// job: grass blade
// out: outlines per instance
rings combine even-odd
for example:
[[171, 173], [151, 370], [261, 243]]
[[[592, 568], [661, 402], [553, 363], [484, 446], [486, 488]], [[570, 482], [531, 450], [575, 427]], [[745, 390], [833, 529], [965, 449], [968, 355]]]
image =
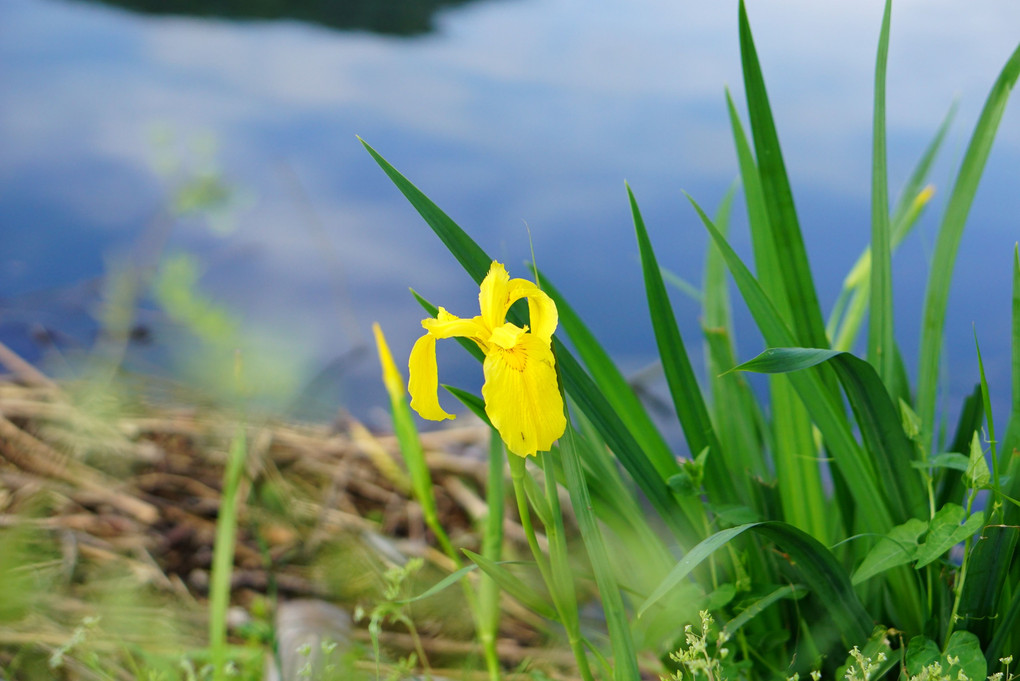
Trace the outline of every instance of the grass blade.
[[[844, 520], [849, 517], [846, 509], [852, 506], [842, 493], [838, 494], [840, 513], [834, 518], [825, 496], [818, 463], [809, 453], [817, 452], [813, 430], [805, 408], [798, 399], [786, 376], [776, 375], [769, 378], [773, 442], [768, 443], [775, 454], [774, 461], [777, 483], [782, 489], [799, 489], [801, 494], [781, 496], [783, 516], [787, 521], [819, 538], [826, 538], [830, 530], [829, 519]], [[777, 241], [766, 204], [761, 176], [731, 98], [727, 92], [727, 104], [746, 200], [756, 267], [763, 290], [786, 325], [793, 325], [787, 286], [777, 252]]]
[[925, 298], [918, 374], [917, 413], [921, 417], [925, 444], [930, 446], [935, 429], [934, 425], [940, 357], [942, 348], [949, 288], [958, 248], [964, 227], [995, 136], [1011, 91], [1020, 75], [1020, 45], [1006, 63], [991, 89], [969, 143], [948, 202], [936, 242]]
[[828, 361], [833, 366], [846, 394], [870, 454], [871, 464], [876, 472], [879, 486], [896, 522], [903, 522], [910, 518], [923, 517], [927, 511], [927, 498], [920, 478], [913, 469], [914, 447], [904, 432], [897, 410], [873, 366], [846, 352], [811, 348], [770, 348], [755, 358], [734, 368], [736, 370], [770, 373], [800, 371]]
[[976, 634], [984, 647], [989, 643], [997, 625], [995, 621], [1000, 599], [1004, 597], [1004, 587], [1020, 532], [1020, 528], [1013, 526], [993, 525], [983, 529], [968, 559], [967, 574], [960, 600], [959, 614], [962, 619], [960, 627]]
[[874, 93], [873, 150], [872, 168], [871, 241], [870, 310], [867, 359], [876, 369], [881, 380], [886, 385], [892, 386], [896, 373], [895, 363], [891, 247], [888, 188], [885, 115], [886, 78], [891, 10], [891, 0], [886, 0], [876, 62]]
[[849, 644], [858, 643], [868, 638], [872, 627], [872, 620], [857, 597], [846, 572], [829, 550], [810, 535], [786, 523], [774, 521], [747, 524], [723, 530], [707, 538], [691, 549], [677, 565], [667, 578], [646, 600], [638, 610], [638, 616], [688, 576], [693, 569], [717, 550], [747, 531], [752, 530], [780, 546], [788, 555], [803, 577], [806, 584], [819, 598], [830, 614]]
[[[462, 552], [477, 565], [480, 570], [491, 578], [505, 591], [535, 613], [550, 620], [557, 620], [558, 616], [554, 607], [541, 595], [519, 578], [503, 567], [506, 563], [497, 563], [465, 548], [461, 548]], [[528, 564], [518, 562], [515, 564]]]
[[[723, 374], [737, 363], [733, 334], [734, 327], [730, 305], [725, 263], [717, 247], [710, 243], [707, 250], [703, 290], [703, 332], [706, 343], [706, 364], [712, 399], [711, 408], [717, 434], [722, 444], [722, 452], [727, 470], [737, 473], [734, 482], [745, 505], [752, 506], [753, 492], [752, 477], [764, 478], [768, 469], [764, 456], [763, 434], [767, 429], [764, 418], [747, 381], [739, 374]], [[715, 219], [715, 224], [722, 234], [726, 235], [733, 199], [738, 185], [734, 184], [723, 199]]]
[[363, 140], [359, 139], [365, 148], [396, 186], [433, 230], [476, 283], [480, 284], [487, 273], [492, 261], [480, 246], [432, 201]]
[[798, 341], [796, 345], [806, 347], [828, 347], [823, 320], [801, 233], [791, 190], [771, 110], [746, 11], [745, 3], [741, 0], [739, 7], [739, 32], [744, 83], [754, 144], [765, 205], [772, 231], [779, 270], [786, 283], [785, 289], [789, 300], [790, 319]]
[[777, 588], [765, 596], [753, 602], [725, 624], [724, 629], [727, 633], [732, 634], [763, 612], [767, 607], [780, 600], [789, 598], [797, 599], [809, 592], [803, 585], [791, 584]]
[[647, 231], [632, 191], [628, 185], [627, 190], [639, 248], [650, 315], [663, 369], [677, 415], [685, 435], [692, 458], [707, 447], [709, 454], [706, 464], [706, 486], [712, 499], [722, 504], [738, 501], [732, 479], [733, 471], [726, 471], [726, 461], [705, 404], [695, 375], [689, 360]]
[[[1014, 245], [1012, 299], [1011, 388], [1011, 410], [1001, 449], [999, 468], [1005, 470], [1010, 479], [1008, 494], [1014, 498], [1020, 498], [1020, 246]], [[1020, 524], [1020, 509], [1007, 505], [1006, 522], [1013, 525]]]
[[[831, 393], [815, 369], [788, 375], [791, 383], [821, 432], [858, 506], [864, 527], [870, 531], [883, 533], [893, 526], [892, 516], [885, 503], [876, 503], [877, 481], [874, 469], [854, 439], [840, 405], [835, 402]], [[710, 235], [722, 253], [741, 293], [768, 344], [777, 347], [787, 346], [794, 338], [792, 331], [784, 324], [778, 312], [753, 276], [695, 201], [690, 200]]]
[[567, 335], [597, 386], [626, 425], [662, 478], [666, 480], [680, 470], [673, 453], [624, 376], [595, 337], [574, 310], [545, 275], [541, 275], [543, 290], [553, 299], [557, 306], [561, 328]]
[[560, 454], [566, 484], [582, 538], [593, 570], [608, 628], [615, 662], [614, 679], [620, 681], [640, 679], [636, 654], [629, 623], [617, 582], [614, 577], [600, 526], [595, 517], [574, 439], [575, 435], [573, 427], [568, 420], [565, 436], [560, 441]]

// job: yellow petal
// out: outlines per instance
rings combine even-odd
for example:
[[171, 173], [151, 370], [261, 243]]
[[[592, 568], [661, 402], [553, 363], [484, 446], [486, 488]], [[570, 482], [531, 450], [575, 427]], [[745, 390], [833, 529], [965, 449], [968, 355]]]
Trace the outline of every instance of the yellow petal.
[[410, 405], [418, 414], [424, 418], [432, 420], [440, 420], [456, 418], [442, 409], [438, 401], [438, 370], [435, 349], [436, 337], [428, 333], [416, 341], [412, 349], [409, 360], [409, 378], [408, 389], [412, 399]]
[[373, 330], [382, 371], [383, 382], [392, 401], [396, 402], [403, 399], [405, 394], [402, 378], [398, 370], [382, 331], [378, 323], [373, 323]]
[[535, 284], [524, 279], [514, 279], [509, 281], [507, 300], [505, 304], [504, 316], [512, 304], [521, 298], [528, 298], [530, 325], [531, 332], [546, 340], [550, 339], [558, 323], [558, 312], [554, 301]]
[[491, 264], [490, 269], [480, 286], [479, 301], [483, 323], [490, 329], [503, 325], [508, 307], [507, 303], [509, 276], [504, 266], [495, 260]]
[[550, 449], [554, 441], [562, 435], [566, 425], [562, 400], [558, 387], [553, 356], [547, 341], [529, 333], [522, 335], [516, 345], [509, 349], [503, 349], [494, 344], [484, 363], [485, 384], [482, 389], [487, 414], [511, 452], [520, 456], [526, 456]]
[[469, 319], [460, 318], [448, 313], [445, 309], [440, 307], [436, 319], [428, 318], [422, 321], [422, 325], [434, 338], [465, 337], [483, 341], [488, 334], [479, 316]]

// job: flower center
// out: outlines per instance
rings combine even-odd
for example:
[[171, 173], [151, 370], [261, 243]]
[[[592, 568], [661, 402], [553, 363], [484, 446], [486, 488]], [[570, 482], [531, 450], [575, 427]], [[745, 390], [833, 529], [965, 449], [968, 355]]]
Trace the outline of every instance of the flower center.
[[527, 364], [528, 354], [524, 346], [520, 342], [527, 332], [527, 327], [522, 329], [511, 323], [507, 323], [494, 329], [489, 339], [492, 351], [499, 352], [506, 366], [518, 372], [523, 372]]

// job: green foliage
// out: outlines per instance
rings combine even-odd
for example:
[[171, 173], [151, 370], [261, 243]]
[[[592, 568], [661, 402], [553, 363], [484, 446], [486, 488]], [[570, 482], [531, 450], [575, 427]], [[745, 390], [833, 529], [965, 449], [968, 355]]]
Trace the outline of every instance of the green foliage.
[[[935, 408], [950, 270], [1009, 93], [1020, 74], [1020, 48], [1006, 61], [974, 130], [943, 216], [925, 305], [918, 386], [911, 387], [895, 338], [891, 255], [917, 221], [934, 191], [924, 183], [953, 117], [949, 112], [908, 179], [898, 204], [890, 209], [885, 140], [885, 89], [892, 2], [885, 3], [875, 69], [871, 245], [847, 276], [842, 293], [825, 326], [747, 13], [741, 1], [738, 25], [750, 137], [731, 98], [726, 96], [751, 231], [754, 274], [727, 242], [730, 194], [713, 221], [692, 198], [695, 213], [711, 238], [703, 290], [688, 293], [702, 304], [708, 380], [700, 386], [664, 284], [684, 280], [661, 269], [634, 192], [626, 186], [641, 260], [649, 312], [678, 424], [684, 432], [688, 456], [679, 462], [613, 361], [546, 275], [540, 281], [559, 308], [561, 329], [578, 356], [554, 338], [555, 352], [572, 421], [555, 451], [539, 457], [545, 494], [523, 461], [510, 457], [518, 509], [530, 537], [533, 513], [549, 535], [548, 554], [531, 541], [536, 566], [549, 590], [545, 597], [493, 559], [467, 554], [506, 591], [564, 627], [584, 679], [591, 663], [617, 678], [637, 678], [642, 645], [670, 666], [674, 678], [771, 678], [808, 672], [864, 681], [897, 671], [910, 679], [983, 679], [1018, 639], [1020, 596], [1016, 589], [1020, 472], [1015, 454], [1020, 430], [1020, 252], [1014, 252], [1012, 410], [1005, 440], [998, 449], [983, 364], [978, 389], [964, 404], [953, 442], [936, 446], [933, 435], [942, 429]], [[567, 574], [556, 480], [570, 496], [606, 617], [613, 663], [587, 640], [579, 647], [577, 580]], [[477, 283], [491, 260], [469, 235], [371, 147], [365, 147]], [[757, 358], [739, 364], [725, 271], [729, 271], [767, 346]], [[636, 573], [606, 550], [614, 544], [644, 547], [645, 569]], [[768, 396], [754, 395], [741, 374], [750, 370], [769, 374]], [[866, 360], [851, 354], [864, 319], [868, 319]], [[637, 636], [649, 620], [684, 636]], [[650, 524], [632, 509], [642, 495], [658, 517]], [[452, 390], [484, 418], [478, 398]], [[981, 446], [982, 415], [987, 419], [989, 453]], [[990, 495], [983, 510], [974, 508], [979, 492]]]

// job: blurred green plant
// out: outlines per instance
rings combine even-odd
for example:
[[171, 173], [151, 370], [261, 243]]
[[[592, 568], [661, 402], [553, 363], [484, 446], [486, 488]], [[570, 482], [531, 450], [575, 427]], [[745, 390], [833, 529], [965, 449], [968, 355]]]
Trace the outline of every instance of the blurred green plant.
[[[532, 459], [509, 456], [518, 509], [549, 594], [545, 597], [513, 581], [490, 560], [467, 554], [506, 591], [565, 628], [581, 678], [638, 679], [642, 656], [653, 653], [671, 671], [714, 678], [784, 678], [805, 673], [868, 680], [888, 674], [979, 679], [1008, 672], [999, 659], [1020, 647], [1020, 558], [1016, 551], [1020, 494], [1020, 252], [1013, 253], [1012, 409], [1004, 440], [997, 443], [983, 367], [974, 393], [963, 405], [952, 438], [944, 436], [949, 418], [936, 412], [949, 285], [959, 241], [1009, 95], [1020, 74], [1020, 45], [1008, 59], [986, 100], [948, 198], [939, 229], [924, 307], [917, 385], [911, 386], [895, 333], [891, 255], [927, 206], [933, 192], [926, 178], [951, 120], [952, 110], [910, 176], [899, 202], [890, 211], [885, 133], [886, 70], [892, 2], [886, 1], [878, 47], [874, 86], [871, 244], [848, 276], [827, 324], [819, 303], [746, 10], [739, 4], [739, 34], [750, 134], [746, 131], [731, 97], [726, 96], [750, 226], [755, 274], [732, 249], [726, 237], [732, 193], [714, 220], [689, 199], [711, 242], [701, 295], [708, 376], [703, 389], [696, 378], [635, 193], [627, 186], [652, 324], [672, 402], [691, 457], [679, 461], [620, 372], [547, 276], [534, 275], [559, 312], [560, 332], [550, 340], [568, 419], [560, 441]], [[364, 141], [367, 150], [476, 283], [484, 287], [493, 260], [432, 201]], [[605, 619], [604, 634], [581, 630], [577, 572], [566, 558], [559, 492], [565, 486], [586, 548], [587, 570], [595, 579]], [[494, 323], [473, 326], [418, 298], [431, 316], [422, 326], [459, 339], [489, 369], [492, 347], [510, 348]], [[751, 361], [737, 361], [727, 270], [766, 342], [766, 349]], [[505, 320], [517, 330], [542, 325], [549, 312], [511, 308]], [[482, 419], [492, 415], [489, 400], [448, 388]], [[743, 371], [768, 374], [767, 396], [759, 397], [748, 387]], [[545, 529], [548, 553], [535, 542], [534, 518]], [[709, 651], [709, 623], [722, 622], [716, 645]], [[864, 359], [850, 354], [863, 330]], [[535, 391], [518, 394], [523, 414]], [[596, 641], [607, 635], [611, 654]]]

